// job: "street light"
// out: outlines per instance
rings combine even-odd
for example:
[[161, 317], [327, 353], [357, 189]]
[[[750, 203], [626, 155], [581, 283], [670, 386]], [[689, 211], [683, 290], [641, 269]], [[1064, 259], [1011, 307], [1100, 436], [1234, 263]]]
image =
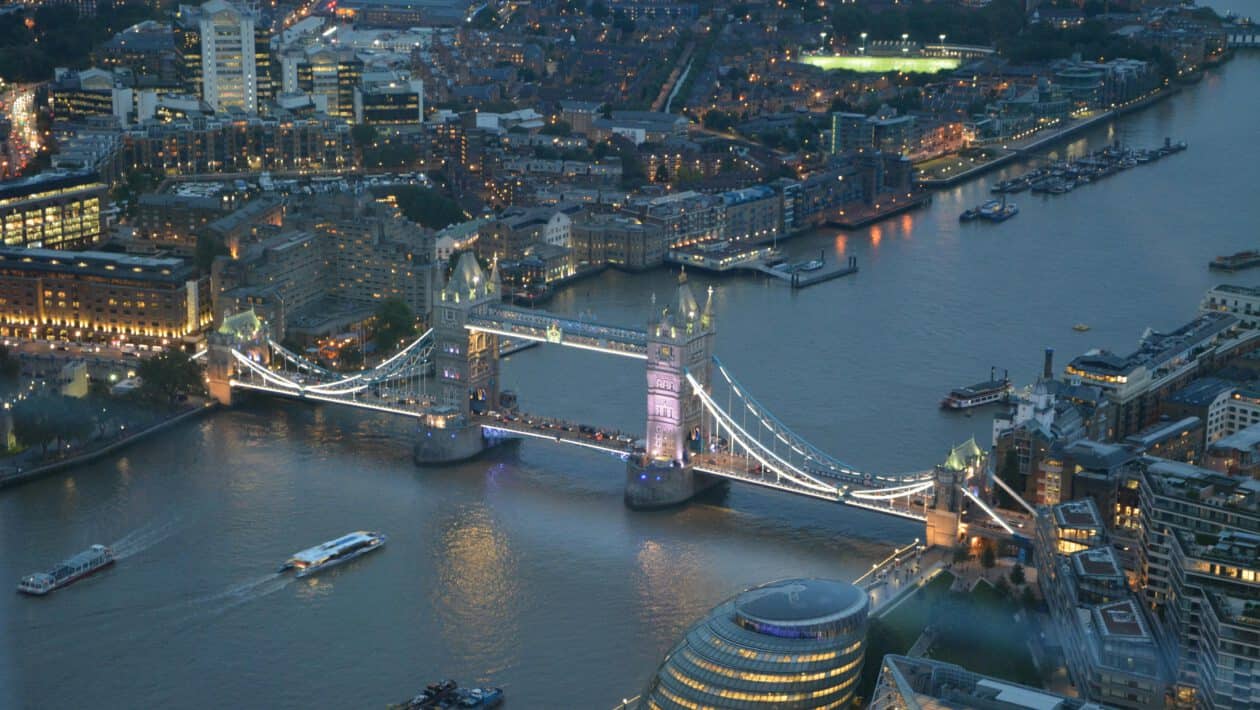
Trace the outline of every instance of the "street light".
[[866, 48], [866, 41], [868, 34], [867, 32], [861, 32], [860, 37], [862, 41], [861, 50], [863, 54], [865, 54]]

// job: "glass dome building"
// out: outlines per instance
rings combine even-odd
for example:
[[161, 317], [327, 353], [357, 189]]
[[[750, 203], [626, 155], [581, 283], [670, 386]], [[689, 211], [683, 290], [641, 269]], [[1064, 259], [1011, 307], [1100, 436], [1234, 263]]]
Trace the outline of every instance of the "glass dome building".
[[752, 588], [719, 605], [687, 631], [680, 643], [669, 652], [639, 702], [641, 710], [696, 710], [700, 708], [765, 709], [845, 707], [852, 701], [862, 667], [869, 601], [865, 591], [845, 582], [817, 579], [789, 579]]

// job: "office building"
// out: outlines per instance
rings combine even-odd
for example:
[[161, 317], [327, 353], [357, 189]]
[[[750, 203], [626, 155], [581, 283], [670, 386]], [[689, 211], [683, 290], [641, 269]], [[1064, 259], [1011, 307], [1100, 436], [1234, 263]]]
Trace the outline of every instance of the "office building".
[[94, 173], [45, 172], [31, 177], [0, 182], [0, 243], [5, 247], [41, 247], [51, 249], [88, 249], [100, 242], [103, 234], [102, 209], [107, 189]]
[[198, 276], [190, 263], [176, 258], [150, 258], [90, 251], [66, 252], [35, 248], [27, 249], [0, 248], [0, 336], [9, 337], [109, 342], [115, 344], [126, 342], [164, 346], [186, 339], [195, 339], [212, 321], [206, 279]]
[[123, 161], [127, 167], [153, 169], [168, 175], [180, 175], [210, 173], [303, 170], [339, 170], [351, 167], [356, 163], [349, 123], [329, 118], [304, 118], [278, 113], [267, 117], [230, 114], [224, 117], [183, 119], [164, 123], [150, 122], [124, 133]]
[[258, 80], [255, 45], [255, 13], [241, 9], [223, 0], [212, 0], [200, 7], [199, 25], [202, 99], [216, 112], [231, 108], [253, 113], [258, 112]]
[[846, 706], [852, 701], [863, 662], [869, 600], [864, 591], [850, 584], [820, 579], [793, 579], [761, 585], [742, 593], [714, 608], [708, 615], [685, 632], [683, 639], [669, 652], [639, 701], [640, 709], [680, 710], [702, 707], [766, 707], [797, 709]]
[[355, 117], [355, 90], [360, 85], [364, 68], [363, 63], [353, 51], [314, 46], [291, 50], [281, 57], [281, 86], [284, 94], [307, 94], [314, 97], [322, 97], [326, 104], [325, 110], [328, 115], [349, 120]]
[[572, 256], [575, 266], [594, 266], [609, 265], [630, 270], [639, 270], [655, 267], [663, 263], [666, 251], [664, 233], [660, 224], [651, 220], [645, 221], [623, 214], [596, 214], [572, 225]]
[[353, 88], [353, 118], [356, 123], [388, 126], [417, 125], [423, 122], [424, 102], [423, 81], [410, 79], [403, 73], [388, 72], [365, 75], [361, 85]]

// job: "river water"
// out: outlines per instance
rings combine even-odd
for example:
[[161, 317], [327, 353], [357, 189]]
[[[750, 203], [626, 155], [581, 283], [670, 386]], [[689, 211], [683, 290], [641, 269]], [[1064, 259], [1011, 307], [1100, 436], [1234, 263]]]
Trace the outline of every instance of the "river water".
[[[678, 510], [637, 514], [622, 507], [622, 463], [607, 457], [534, 441], [449, 469], [417, 469], [409, 459], [410, 425], [390, 418], [297, 404], [253, 402], [168, 432], [105, 461], [0, 493], [0, 579], [9, 584], [95, 542], [113, 543], [124, 557], [116, 567], [41, 600], [0, 593], [0, 707], [382, 707], [441, 677], [502, 685], [513, 707], [605, 708], [638, 691], [685, 626], [723, 599], [749, 585], [794, 574], [852, 578], [921, 531], [908, 521], [739, 486]], [[1022, 213], [1003, 225], [957, 223], [958, 212], [985, 199], [994, 175], [940, 193], [932, 206], [855, 233], [822, 232], [788, 244], [800, 259], [823, 250], [830, 260], [856, 255], [860, 274], [799, 291], [752, 278], [690, 278], [698, 293], [712, 282], [718, 317], [717, 354], [755, 395], [800, 433], [851, 464], [878, 472], [925, 468], [968, 435], [988, 443], [989, 417], [942, 414], [936, 404], [950, 387], [984, 379], [994, 364], [1023, 384], [1037, 376], [1044, 346], [1058, 350], [1058, 365], [1089, 347], [1131, 348], [1145, 327], [1172, 328], [1192, 316], [1205, 289], [1222, 279], [1254, 284], [1255, 275], [1220, 277], [1204, 266], [1213, 255], [1260, 246], [1260, 54], [1245, 54], [1168, 101], [1096, 129], [1051, 152], [1071, 155], [1116, 140], [1152, 147], [1167, 137], [1190, 142], [1190, 150], [1059, 197], [1018, 195]], [[641, 364], [567, 349], [534, 348], [507, 359], [503, 375], [527, 409], [641, 432], [644, 412]], [[638, 275], [612, 273], [569, 287], [549, 308], [629, 326], [645, 323], [654, 293], [663, 304], [677, 280], [663, 271]], [[288, 554], [353, 529], [378, 529], [391, 536], [385, 550], [314, 578], [294, 581], [271, 572]]]

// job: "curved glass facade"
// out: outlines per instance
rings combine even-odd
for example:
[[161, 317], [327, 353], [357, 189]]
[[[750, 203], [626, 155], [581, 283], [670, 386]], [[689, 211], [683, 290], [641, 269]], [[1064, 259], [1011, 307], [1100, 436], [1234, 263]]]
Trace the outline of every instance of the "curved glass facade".
[[697, 710], [701, 708], [843, 708], [851, 702], [862, 667], [869, 601], [865, 592], [848, 583], [816, 579], [794, 579], [770, 583], [745, 591], [713, 609], [709, 615], [690, 628], [666, 658], [640, 700], [640, 707], [652, 710]]

